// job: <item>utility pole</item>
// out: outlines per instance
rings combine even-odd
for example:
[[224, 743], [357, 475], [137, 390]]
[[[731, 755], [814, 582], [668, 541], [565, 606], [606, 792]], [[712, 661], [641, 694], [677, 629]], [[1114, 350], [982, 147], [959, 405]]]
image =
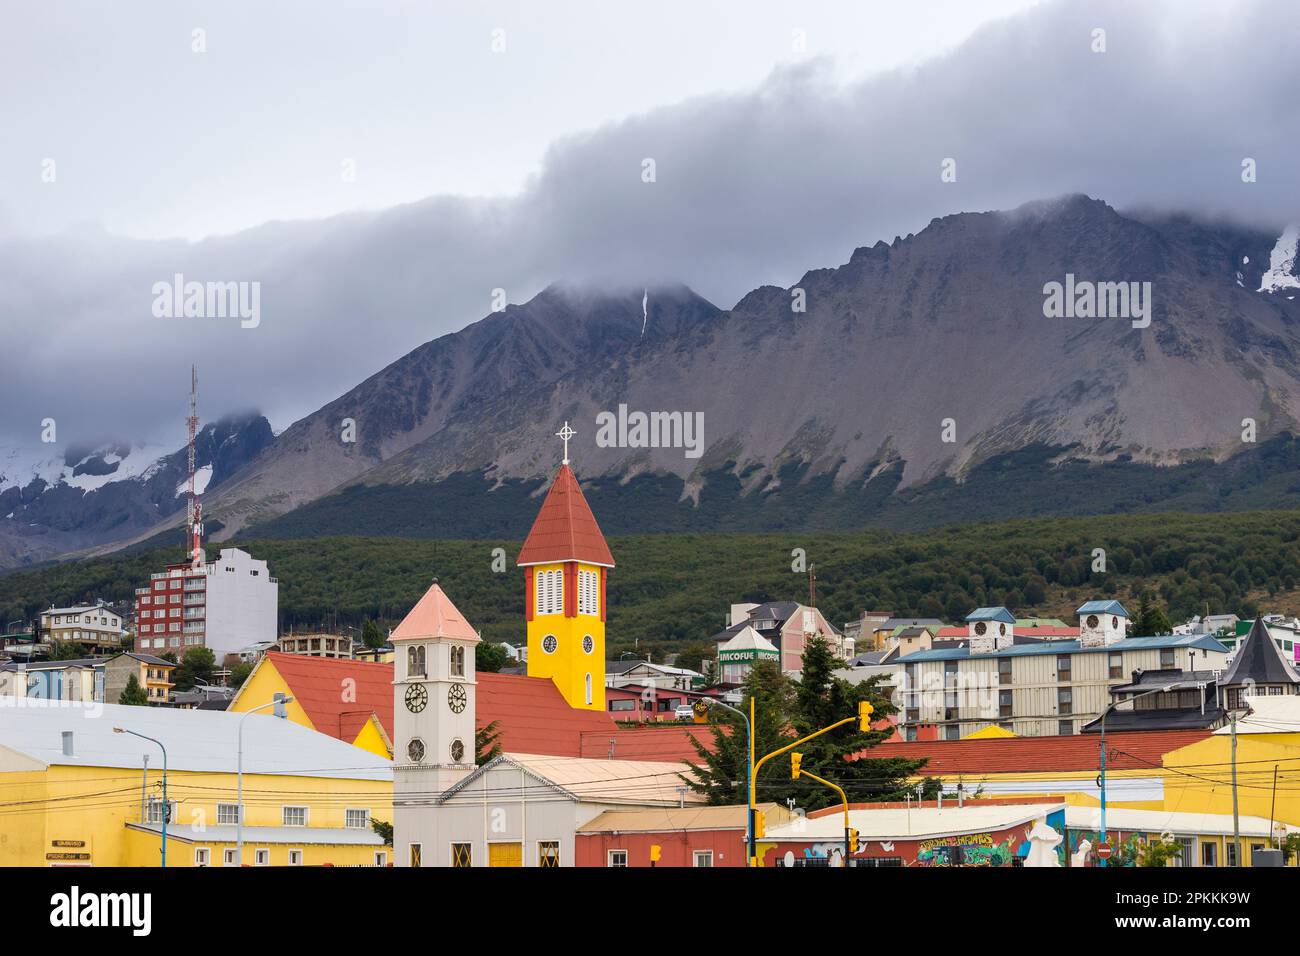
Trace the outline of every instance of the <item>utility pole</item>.
[[1239, 867], [1242, 866], [1239, 818], [1237, 771], [1237, 715], [1234, 710], [1231, 719], [1231, 772], [1235, 865]]

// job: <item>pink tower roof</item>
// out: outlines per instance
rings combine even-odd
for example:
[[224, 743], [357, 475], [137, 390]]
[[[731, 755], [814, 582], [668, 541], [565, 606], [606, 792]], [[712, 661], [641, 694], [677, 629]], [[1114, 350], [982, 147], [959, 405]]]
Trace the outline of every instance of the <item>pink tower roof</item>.
[[435, 578], [431, 586], [392, 633], [390, 640], [450, 638], [474, 642], [479, 640], [477, 633], [440, 587]]
[[570, 561], [578, 561], [608, 567], [614, 567], [614, 560], [603, 535], [570, 467], [565, 463], [559, 470], [517, 558], [518, 566]]

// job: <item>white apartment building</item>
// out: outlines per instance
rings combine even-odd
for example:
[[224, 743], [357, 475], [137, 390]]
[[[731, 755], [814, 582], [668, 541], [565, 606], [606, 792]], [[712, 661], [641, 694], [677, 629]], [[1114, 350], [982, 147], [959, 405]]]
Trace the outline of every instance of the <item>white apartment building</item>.
[[166, 571], [152, 574], [149, 587], [136, 589], [137, 649], [157, 655], [169, 651], [181, 657], [190, 646], [207, 646], [219, 660], [254, 643], [276, 641], [278, 629], [278, 581], [270, 575], [267, 565], [241, 549], [223, 549], [217, 559], [194, 569], [188, 562], [169, 566]]

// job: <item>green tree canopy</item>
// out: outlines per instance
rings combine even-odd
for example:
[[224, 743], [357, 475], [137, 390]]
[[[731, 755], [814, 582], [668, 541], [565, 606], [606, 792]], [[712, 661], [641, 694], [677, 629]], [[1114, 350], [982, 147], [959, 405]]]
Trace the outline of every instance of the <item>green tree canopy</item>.
[[215, 655], [211, 649], [203, 646], [195, 646], [186, 650], [182, 659], [173, 672], [172, 679], [176, 690], [188, 690], [200, 683], [211, 683], [216, 669]]
[[135, 706], [148, 706], [148, 700], [147, 693], [140, 683], [135, 673], [131, 673], [128, 677], [127, 681], [118, 701], [120, 705]]

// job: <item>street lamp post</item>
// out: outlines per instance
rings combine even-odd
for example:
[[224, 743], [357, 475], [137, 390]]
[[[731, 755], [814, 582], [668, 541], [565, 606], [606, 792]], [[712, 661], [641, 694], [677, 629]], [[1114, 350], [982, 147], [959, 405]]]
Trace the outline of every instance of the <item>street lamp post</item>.
[[744, 712], [717, 699], [704, 697], [697, 702], [697, 707], [703, 706], [706, 711], [709, 706], [717, 706], [738, 716], [746, 723], [748, 763], [747, 774], [747, 826], [746, 830], [747, 852], [752, 856], [755, 837], [755, 806], [753, 794], [753, 767], [754, 751], [752, 726], [753, 700], [751, 696], [751, 716], [747, 716]]
[[[1178, 682], [1156, 688], [1112, 703], [1106, 707], [1101, 716], [1100, 731], [1100, 844], [1106, 843], [1107, 836], [1106, 815], [1107, 804], [1106, 793], [1106, 751], [1105, 742], [1106, 718], [1111, 711], [1120, 704], [1135, 701], [1151, 694], [1167, 692], [1189, 686], [1193, 686], [1195, 682]], [[1107, 859], [1099, 856], [1099, 867], [1107, 868]]]
[[113, 733], [128, 734], [157, 744], [161, 748], [163, 759], [163, 771], [162, 782], [163, 786], [162, 805], [161, 852], [161, 867], [166, 869], [167, 831], [168, 819], [170, 815], [170, 806], [168, 801], [167, 778], [167, 750], [160, 740], [120, 727], [113, 727]]
[[256, 706], [245, 712], [239, 721], [237, 731], [237, 801], [236, 866], [242, 866], [242, 826], [244, 814], [242, 799], [242, 733], [244, 721], [252, 714], [270, 707], [274, 708], [274, 717], [286, 718], [285, 704], [294, 701], [293, 697], [276, 692], [272, 701]]

